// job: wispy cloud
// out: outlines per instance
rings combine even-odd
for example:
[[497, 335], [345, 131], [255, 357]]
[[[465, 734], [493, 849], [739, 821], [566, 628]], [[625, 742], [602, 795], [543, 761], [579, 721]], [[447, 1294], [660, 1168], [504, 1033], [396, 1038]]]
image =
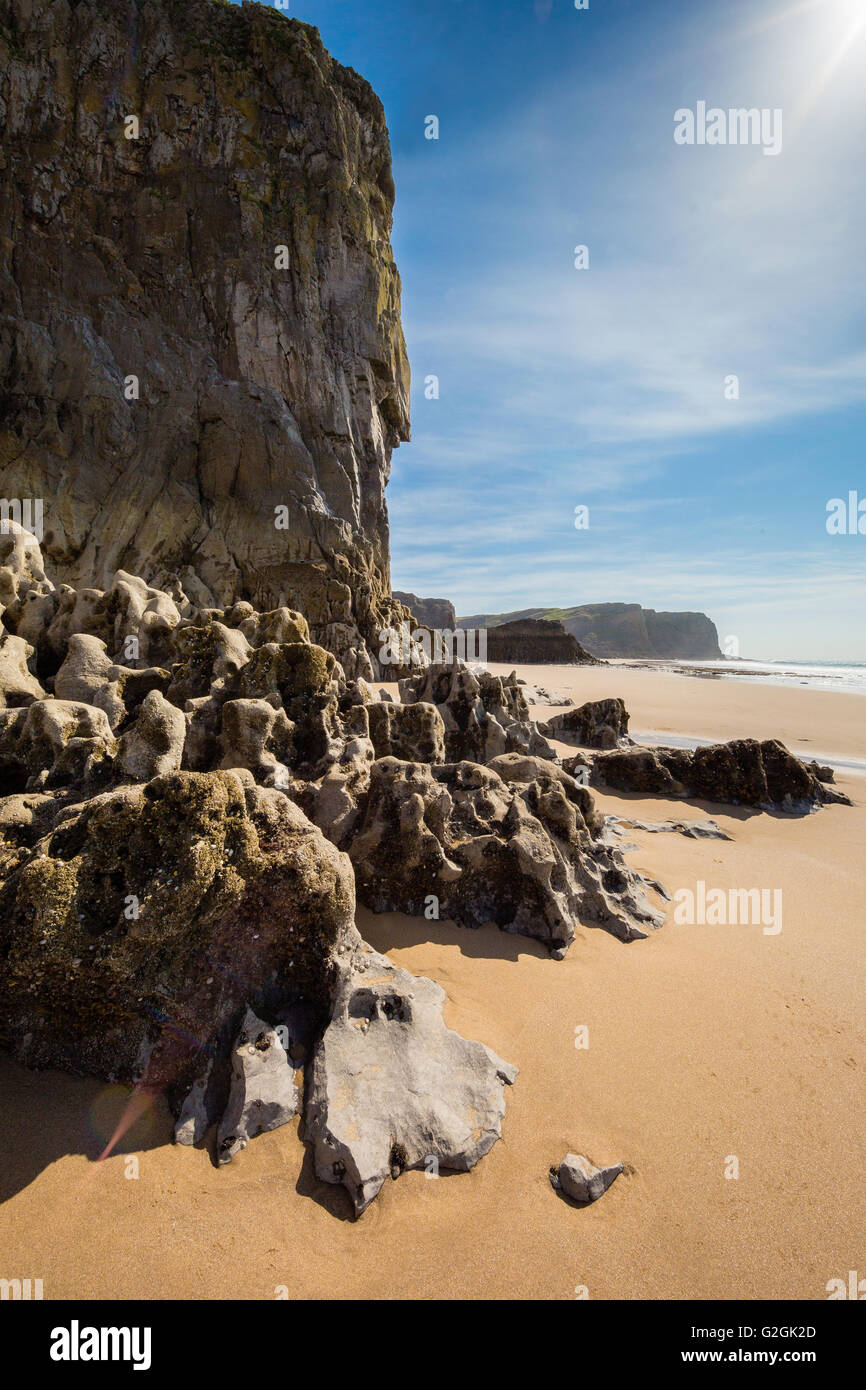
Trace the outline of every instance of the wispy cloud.
[[[700, 8], [657, 32], [658, 46], [639, 64], [603, 69], [592, 81], [551, 83], [476, 127], [471, 138], [402, 158], [397, 171], [407, 253], [423, 267], [423, 292], [404, 270], [407, 334], [415, 373], [414, 442], [396, 456], [390, 493], [395, 577], [403, 587], [453, 594], [464, 611], [619, 598], [753, 614], [754, 631], [777, 632], [784, 606], [800, 634], [804, 612], [815, 620], [811, 641], [850, 645], [848, 584], [863, 584], [864, 570], [822, 539], [821, 503], [809, 480], [824, 423], [866, 405], [866, 356], [858, 333], [866, 312], [866, 281], [861, 268], [866, 189], [858, 174], [866, 135], [866, 28], [843, 48], [849, 0], [823, 0], [821, 5], [788, 6], [770, 27], [756, 32], [752, 5]], [[730, 106], [780, 107], [785, 117], [782, 155], [768, 159], [758, 147], [682, 148], [672, 142], [673, 112], [700, 99]], [[593, 508], [592, 525], [577, 551], [570, 517], [579, 502]], [[426, 401], [422, 381], [429, 372], [440, 377], [441, 399]], [[589, 246], [590, 270], [573, 269], [573, 247]], [[779, 494], [769, 517], [750, 488]], [[740, 396], [726, 399], [725, 382], [737, 376]], [[812, 535], [816, 553], [803, 561]]]

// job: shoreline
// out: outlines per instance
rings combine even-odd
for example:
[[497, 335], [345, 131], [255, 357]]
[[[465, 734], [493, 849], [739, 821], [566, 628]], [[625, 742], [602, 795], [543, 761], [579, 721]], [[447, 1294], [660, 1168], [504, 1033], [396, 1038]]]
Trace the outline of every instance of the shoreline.
[[[823, 691], [866, 695], [866, 666], [855, 666], [859, 674], [855, 677], [849, 674], [854, 668], [841, 662], [817, 664], [791, 662], [767, 663], [746, 660], [694, 661], [660, 658], [608, 658], [608, 664], [633, 669], [640, 669], [707, 680], [722, 680], [732, 679], [784, 688], [797, 687]], [[838, 676], [833, 672], [846, 672]]]
[[[623, 698], [630, 717], [630, 730], [644, 730], [655, 735], [721, 742], [739, 738], [778, 739], [804, 760], [866, 763], [866, 710], [860, 693], [748, 682], [703, 680], [668, 672], [620, 665], [592, 666], [542, 666], [487, 663], [487, 667], [494, 675], [507, 675], [513, 670], [527, 683], [573, 699], [576, 704], [616, 696]], [[534, 705], [540, 719], [565, 710], [566, 705]]]

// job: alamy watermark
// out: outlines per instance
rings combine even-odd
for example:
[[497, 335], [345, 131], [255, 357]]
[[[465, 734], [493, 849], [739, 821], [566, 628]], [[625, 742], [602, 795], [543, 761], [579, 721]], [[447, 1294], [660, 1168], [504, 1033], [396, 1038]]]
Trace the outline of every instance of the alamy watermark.
[[856, 490], [849, 490], [847, 500], [842, 498], [831, 498], [826, 504], [826, 532], [831, 535], [866, 535], [866, 498], [861, 499]]
[[694, 111], [689, 108], [681, 108], [674, 112], [674, 141], [679, 145], [761, 145], [764, 155], [775, 156], [782, 152], [782, 109], [732, 108], [708, 107], [706, 100], [699, 100]]
[[410, 632], [409, 622], [403, 621], [399, 628], [381, 629], [379, 633], [380, 647], [378, 657], [382, 666], [419, 666], [453, 664], [459, 660], [474, 668], [487, 666], [487, 629], [436, 629], [420, 627]]
[[148, 1370], [151, 1365], [152, 1328], [148, 1327], [112, 1326], [83, 1326], [74, 1318], [68, 1326], [56, 1326], [51, 1333], [50, 1358], [54, 1361], [123, 1361], [132, 1363], [133, 1370]]
[[695, 890], [680, 887], [673, 895], [673, 922], [679, 925], [761, 925], [765, 935], [776, 935], [782, 930], [782, 888], [733, 888], [729, 889], [709, 888], [703, 880], [698, 880]]
[[39, 1301], [43, 1299], [43, 1278], [17, 1278], [0, 1278], [0, 1301], [27, 1301], [34, 1300]]
[[10, 534], [14, 526], [32, 534], [41, 543], [44, 537], [43, 516], [43, 498], [0, 499], [0, 534]]

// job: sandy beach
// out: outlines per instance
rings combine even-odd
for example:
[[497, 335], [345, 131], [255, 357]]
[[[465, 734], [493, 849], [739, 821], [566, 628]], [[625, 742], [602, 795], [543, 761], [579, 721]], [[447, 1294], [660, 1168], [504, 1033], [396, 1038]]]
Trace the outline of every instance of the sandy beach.
[[[603, 810], [650, 820], [711, 814], [732, 837], [731, 843], [636, 831], [629, 863], [676, 890], [685, 886], [781, 888], [785, 905], [782, 931], [766, 936], [759, 925], [676, 925], [672, 916], [649, 939], [625, 945], [599, 929], [584, 928], [561, 963], [522, 937], [358, 910], [362, 934], [401, 966], [439, 981], [447, 993], [446, 1021], [465, 1036], [482, 1040], [521, 1069], [508, 1098], [502, 1139], [471, 1173], [430, 1178], [416, 1171], [387, 1184], [368, 1212], [354, 1223], [345, 1192], [317, 1181], [296, 1124], [257, 1138], [225, 1169], [215, 1170], [206, 1152], [173, 1146], [167, 1109], [143, 1119], [103, 1166], [92, 1161], [116, 1123], [128, 1092], [95, 1080], [28, 1071], [0, 1059], [4, 1123], [0, 1143], [0, 1244], [5, 1272], [43, 1279], [45, 1298], [272, 1298], [283, 1287], [289, 1298], [573, 1299], [583, 1289], [591, 1299], [825, 1299], [827, 1281], [862, 1266], [866, 1203], [862, 1172], [864, 1038], [863, 847], [866, 830], [866, 780], [853, 773], [836, 778], [856, 803], [792, 818], [711, 805], [598, 795]], [[634, 669], [525, 667], [518, 675], [579, 700], [622, 694], [635, 732], [671, 732], [692, 737], [779, 737], [801, 755], [866, 759], [866, 702], [861, 696], [690, 678]], [[550, 1187], [547, 1169], [570, 1149], [628, 1168], [601, 1201], [584, 1210], [564, 1202]], [[589, 1047], [574, 1046], [578, 1028], [588, 1028]]]

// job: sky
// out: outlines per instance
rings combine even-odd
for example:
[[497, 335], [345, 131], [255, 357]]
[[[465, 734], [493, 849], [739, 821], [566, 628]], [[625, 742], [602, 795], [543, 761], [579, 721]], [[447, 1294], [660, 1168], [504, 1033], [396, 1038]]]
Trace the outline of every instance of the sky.
[[[333, 56], [366, 76], [383, 101], [390, 131], [397, 193], [393, 245], [403, 284], [403, 320], [412, 371], [412, 439], [394, 454], [389, 494], [393, 587], [453, 600], [459, 615], [606, 601], [705, 611], [742, 657], [866, 661], [866, 534], [827, 534], [827, 503], [855, 492], [866, 508], [866, 179], [866, 0], [593, 0], [579, 11], [572, 0], [290, 0], [289, 14], [316, 25]], [[764, 143], [677, 143], [674, 130], [703, 101], [707, 108], [759, 108], [768, 121]], [[586, 269], [574, 265], [578, 246], [588, 247]], [[428, 398], [430, 376], [438, 377], [438, 399]], [[435, 114], [439, 139], [424, 137]]]

